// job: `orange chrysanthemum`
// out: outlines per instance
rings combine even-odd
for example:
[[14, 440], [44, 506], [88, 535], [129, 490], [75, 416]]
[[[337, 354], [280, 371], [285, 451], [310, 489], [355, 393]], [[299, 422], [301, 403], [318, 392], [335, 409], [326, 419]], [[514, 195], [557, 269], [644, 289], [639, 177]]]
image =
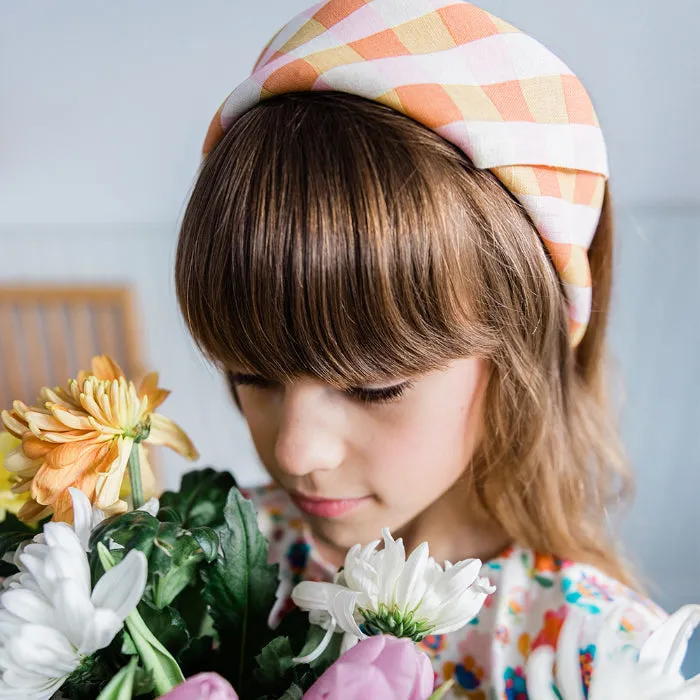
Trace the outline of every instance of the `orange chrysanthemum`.
[[119, 498], [133, 444], [137, 442], [145, 485], [152, 479], [143, 444], [166, 445], [192, 461], [200, 456], [190, 439], [176, 423], [154, 411], [171, 392], [157, 387], [158, 373], [150, 373], [142, 381], [138, 390], [125, 377], [119, 365], [106, 355], [93, 357], [92, 372], [81, 371], [76, 379], [69, 379], [66, 388], [42, 389], [36, 407], [15, 400], [12, 411], [2, 411], [2, 421], [8, 431], [23, 442], [5, 457], [5, 468], [16, 473], [19, 479], [12, 489], [18, 493], [30, 490], [31, 497], [17, 515], [24, 521], [36, 521], [52, 513], [54, 520], [72, 522], [72, 502], [67, 488], [72, 486], [82, 490], [94, 505], [110, 514], [125, 512], [128, 504]]

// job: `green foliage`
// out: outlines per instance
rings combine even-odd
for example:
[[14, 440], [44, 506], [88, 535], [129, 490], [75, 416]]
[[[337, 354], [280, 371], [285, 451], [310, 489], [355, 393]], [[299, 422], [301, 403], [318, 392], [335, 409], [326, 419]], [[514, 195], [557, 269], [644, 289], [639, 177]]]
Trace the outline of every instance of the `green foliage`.
[[123, 667], [111, 680], [98, 696], [97, 700], [131, 700], [133, 695], [134, 685], [137, 669], [137, 660], [134, 656], [127, 666]]
[[223, 511], [229, 491], [236, 486], [235, 478], [228, 472], [218, 471], [210, 467], [204, 469], [192, 471], [185, 474], [182, 479], [180, 489], [176, 492], [165, 491], [159, 499], [161, 509], [167, 509], [164, 518], [171, 518], [177, 516], [184, 527], [195, 528], [202, 526], [214, 527], [222, 525], [224, 521]]
[[211, 567], [202, 570], [204, 584], [203, 595], [210, 607], [210, 612], [220, 639], [220, 654], [229, 661], [223, 675], [237, 688], [241, 688], [254, 667], [254, 658], [270, 639], [271, 633], [267, 624], [268, 617], [274, 603], [278, 580], [278, 566], [267, 564], [268, 545], [258, 528], [256, 514], [251, 502], [244, 498], [237, 488], [231, 488], [223, 511], [225, 523], [220, 532], [221, 554]]
[[[148, 561], [147, 585], [136, 614], [130, 615], [125, 626], [108, 647], [90, 656], [69, 678], [62, 691], [73, 700], [93, 700], [103, 693], [100, 700], [122, 700], [131, 692], [132, 696], [151, 700], [167, 682], [179, 668], [185, 678], [203, 671], [217, 671], [233, 685], [241, 700], [298, 700], [338, 655], [341, 635], [336, 635], [324, 653], [311, 664], [296, 664], [291, 659], [308, 653], [317, 646], [326, 631], [309, 625], [308, 615], [297, 610], [288, 613], [275, 631], [269, 628], [268, 619], [276, 598], [279, 566], [268, 564], [268, 544], [257, 526], [257, 515], [251, 502], [243, 497], [230, 474], [207, 468], [185, 474], [179, 492], [166, 492], [161, 498], [157, 518], [144, 511], [134, 511], [106, 519], [91, 533], [89, 557], [93, 584], [132, 549], [142, 550]], [[36, 533], [18, 521], [8, 528], [0, 527], [0, 554]], [[170, 672], [167, 667], [168, 658], [175, 659]]]
[[6, 577], [17, 572], [17, 567], [10, 562], [2, 559], [6, 553], [8, 554], [16, 550], [18, 546], [24, 542], [32, 539], [40, 530], [29, 525], [21, 521], [12, 513], [7, 513], [5, 519], [0, 522], [0, 577]]
[[310, 664], [295, 664], [293, 658], [307, 655], [317, 647], [325, 635], [325, 630], [318, 627], [309, 625], [307, 615], [296, 609], [287, 615], [277, 630], [278, 635], [267, 644], [256, 658], [257, 665], [252, 678], [243, 688], [243, 698], [267, 698], [296, 697], [297, 690], [305, 692], [339, 655], [342, 634], [333, 635], [331, 642], [321, 655]]

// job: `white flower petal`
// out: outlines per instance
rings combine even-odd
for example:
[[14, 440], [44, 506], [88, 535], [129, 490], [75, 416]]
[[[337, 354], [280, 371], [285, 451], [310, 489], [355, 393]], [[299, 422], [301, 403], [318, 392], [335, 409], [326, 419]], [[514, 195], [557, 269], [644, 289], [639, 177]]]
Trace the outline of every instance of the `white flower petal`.
[[82, 643], [78, 650], [81, 653], [90, 654], [109, 645], [122, 627], [125, 619], [119, 617], [114, 611], [106, 608], [101, 608], [94, 611], [88, 622], [87, 626], [83, 635]]
[[657, 666], [659, 673], [680, 673], [682, 663], [687, 650], [687, 645], [690, 637], [695, 629], [700, 623], [700, 605], [684, 605], [667, 619], [647, 640], [639, 652], [639, 662]]
[[424, 543], [414, 550], [407, 560], [402, 539], [394, 540], [389, 530], [383, 528], [384, 549], [377, 551], [379, 540], [374, 541], [363, 547], [356, 545], [350, 548], [346, 555], [344, 568], [335, 576], [334, 583], [320, 582], [302, 582], [292, 590], [292, 598], [296, 605], [324, 622], [327, 630], [334, 623], [347, 634], [357, 639], [367, 638], [359, 624], [371, 613], [378, 629], [390, 628], [393, 620], [412, 614], [414, 619], [432, 633], [439, 634], [457, 630], [469, 622], [478, 612], [488, 595], [496, 589], [485, 579], [478, 578], [482, 563], [476, 559], [460, 562], [454, 566], [449, 562], [443, 570], [428, 554], [428, 544]]
[[435, 585], [436, 593], [443, 602], [444, 605], [450, 605], [453, 600], [458, 598], [463, 592], [471, 587], [477, 580], [482, 565], [480, 559], [471, 559], [460, 562], [452, 567], [439, 577]]
[[26, 623], [23, 619], [13, 614], [6, 610], [0, 610], [0, 648], [10, 640], [18, 635], [21, 630], [21, 627]]
[[393, 604], [395, 586], [397, 581], [406, 562], [405, 553], [402, 537], [395, 541], [392, 537], [388, 528], [384, 528], [382, 532], [384, 540], [384, 549], [378, 554], [379, 562], [377, 569], [379, 594], [378, 595], [379, 603], [389, 606]]
[[146, 584], [147, 572], [147, 560], [143, 552], [136, 550], [130, 550], [122, 561], [104, 574], [96, 584], [91, 597], [94, 607], [111, 609], [122, 622], [136, 606], [141, 599]]
[[[47, 700], [52, 697], [68, 676], [79, 664], [82, 657], [108, 645], [122, 626], [124, 618], [138, 603], [145, 587], [147, 563], [144, 553], [133, 551], [107, 573], [92, 592], [89, 566], [86, 549], [94, 515], [77, 492], [72, 494], [78, 532], [65, 523], [51, 522], [44, 525], [44, 532], [36, 536], [32, 542], [19, 547], [14, 559], [20, 572], [3, 580], [0, 592], [0, 698]], [[91, 600], [91, 595], [105, 607], [96, 609]]]
[[53, 697], [57, 690], [62, 686], [65, 681], [65, 676], [57, 679], [32, 680], [28, 680], [20, 670], [16, 669], [12, 669], [5, 672], [0, 683], [0, 700], [18, 700], [19, 697], [23, 700], [47, 700]]
[[527, 662], [527, 691], [529, 700], [558, 700], [558, 699], [552, 687], [552, 672], [555, 654], [553, 649], [548, 646], [540, 646], [532, 652]]
[[327, 630], [319, 645], [315, 649], [305, 656], [301, 657], [296, 657], [292, 659], [293, 662], [298, 664], [303, 663], [311, 663], [319, 657], [327, 647], [334, 632], [335, 627], [332, 624]]
[[[42, 556], [42, 552], [32, 548], [46, 547], [43, 545], [28, 545], [25, 549], [19, 556], [21, 568], [27, 571], [31, 576], [35, 584], [43, 591], [51, 592], [54, 581], [48, 579], [45, 572], [45, 556]], [[48, 547], [45, 551], [48, 552]]]
[[426, 568], [429, 557], [428, 550], [428, 544], [424, 542], [411, 553], [396, 582], [392, 603], [405, 612], [413, 610], [419, 606], [427, 588], [428, 582], [426, 574]]
[[[700, 675], [686, 682], [678, 670], [682, 660], [678, 659], [676, 641], [685, 638], [688, 632], [687, 623], [694, 627], [693, 611], [681, 609], [676, 619], [651, 643], [648, 651], [650, 660], [638, 659], [634, 648], [628, 645], [621, 646], [618, 634], [620, 621], [625, 612], [624, 606], [615, 605], [607, 615], [592, 642], [597, 646], [588, 700], [697, 700], [700, 696]], [[579, 655], [582, 631], [587, 620], [584, 612], [575, 607], [570, 609], [559, 637], [556, 654], [556, 669], [557, 687], [563, 700], [581, 700], [583, 696]], [[531, 700], [551, 700], [553, 650], [549, 647], [540, 647], [530, 656], [527, 666], [527, 690]], [[672, 664], [666, 665], [665, 660], [672, 660]], [[669, 632], [675, 628], [675, 634]]]
[[40, 593], [23, 588], [17, 588], [5, 592], [2, 597], [2, 605], [8, 612], [14, 614], [17, 618], [30, 623], [54, 625], [55, 619], [54, 610], [49, 600]]
[[84, 648], [84, 638], [89, 632], [90, 621], [96, 612], [88, 596], [84, 591], [74, 586], [70, 580], [64, 580], [57, 583], [53, 600], [58, 616], [57, 628], [72, 643], [75, 648]]
[[8, 645], [7, 650], [13, 661], [24, 671], [52, 677], [58, 677], [71, 673], [79, 664], [80, 660], [73, 647], [61, 633], [51, 627], [28, 624], [23, 627], [19, 636]]
[[[78, 536], [70, 526], [62, 522], [49, 522], [44, 527], [44, 534], [48, 550], [46, 556], [43, 573], [50, 587], [60, 580], [71, 580], [88, 595], [90, 591], [90, 572], [88, 560], [83, 547]], [[50, 598], [52, 593], [51, 588], [44, 593]], [[35, 545], [27, 546], [27, 552]]]
[[340, 589], [335, 594], [330, 602], [329, 612], [337, 624], [344, 632], [352, 634], [361, 639], [365, 639], [366, 635], [361, 631], [354, 617], [354, 613], [358, 594], [359, 593], [345, 589]]
[[380, 543], [380, 540], [374, 540], [363, 548], [358, 544], [352, 546], [346, 555], [343, 570], [336, 576], [336, 582], [340, 582], [342, 576], [343, 584], [356, 590], [364, 590], [369, 597], [378, 595], [377, 578], [378, 574], [376, 568], [371, 564], [376, 549]]
[[72, 501], [74, 518], [73, 528], [82, 546], [84, 551], [88, 551], [88, 545], [90, 536], [93, 526], [92, 509], [92, 505], [87, 495], [82, 491], [74, 487], [69, 487], [68, 490]]
[[146, 512], [155, 517], [157, 514], [160, 507], [159, 504], [159, 498], [152, 497], [137, 510], [141, 510]]
[[309, 610], [309, 622], [317, 626], [327, 629], [332, 626], [335, 626], [333, 619], [328, 611], [322, 610]]
[[309, 581], [302, 581], [293, 588], [291, 596], [294, 603], [300, 608], [307, 611], [330, 611], [330, 602], [337, 591], [347, 589], [334, 583]]
[[349, 633], [345, 633], [341, 642], [340, 653], [341, 656], [347, 651], [352, 648], [359, 643], [360, 639], [356, 635]]
[[101, 523], [105, 520], [107, 516], [104, 511], [100, 509], [96, 506], [92, 506], [92, 528], [93, 530]]
[[[466, 591], [459, 603], [441, 610], [433, 628], [431, 634], [438, 635], [453, 632], [461, 628], [470, 622], [478, 613], [486, 599], [486, 595], [482, 593], [474, 593], [470, 591]], [[422, 609], [419, 609], [419, 617], [422, 613]]]

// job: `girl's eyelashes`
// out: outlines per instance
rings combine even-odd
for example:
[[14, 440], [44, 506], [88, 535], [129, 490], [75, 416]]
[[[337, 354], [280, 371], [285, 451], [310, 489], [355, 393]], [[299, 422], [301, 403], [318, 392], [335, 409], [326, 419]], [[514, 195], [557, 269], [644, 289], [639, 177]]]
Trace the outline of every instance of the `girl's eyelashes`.
[[[344, 393], [364, 403], [384, 403], [396, 400], [405, 394], [405, 392], [413, 387], [413, 381], [406, 381], [404, 383], [383, 388], [375, 389], [371, 389], [360, 387], [349, 389]], [[248, 385], [262, 389], [275, 387], [275, 382], [256, 375], [244, 374], [230, 372], [229, 377], [230, 381], [236, 384], [243, 385]]]

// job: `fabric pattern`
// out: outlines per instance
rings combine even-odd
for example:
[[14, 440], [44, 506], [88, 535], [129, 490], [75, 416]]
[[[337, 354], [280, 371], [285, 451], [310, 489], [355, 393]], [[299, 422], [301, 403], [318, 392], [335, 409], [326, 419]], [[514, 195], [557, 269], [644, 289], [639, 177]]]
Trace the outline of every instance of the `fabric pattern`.
[[[587, 695], [596, 648], [592, 642], [606, 612], [614, 604], [624, 604], [625, 612], [618, 634], [620, 647], [630, 646], [638, 650], [648, 636], [667, 618], [667, 614], [655, 604], [594, 567], [541, 554], [519, 547], [509, 547], [496, 558], [483, 563], [480, 575], [488, 577], [498, 590], [487, 600], [479, 615], [465, 628], [452, 634], [426, 637], [419, 645], [431, 658], [437, 684], [454, 677], [456, 684], [448, 697], [478, 700], [527, 700], [525, 668], [528, 655], [542, 644], [555, 646], [568, 611], [575, 605], [589, 613], [586, 637], [581, 644], [582, 687]], [[271, 613], [270, 622], [274, 626], [293, 605], [290, 596], [293, 586], [301, 580], [331, 580], [337, 570], [320, 557], [314, 549], [312, 538], [300, 512], [283, 490], [273, 486], [243, 490], [257, 508], [260, 528], [270, 543], [269, 560], [280, 564], [280, 582], [277, 604]]]
[[568, 301], [570, 345], [578, 346], [590, 319], [592, 293], [588, 251], [600, 217], [608, 171], [606, 147], [594, 107], [582, 83], [562, 61], [538, 41], [498, 17], [471, 4], [453, 0], [329, 0], [315, 4], [286, 23], [265, 46], [250, 75], [228, 95], [212, 119], [203, 146], [204, 159], [233, 123], [258, 102], [282, 93], [324, 90], [347, 92], [387, 105], [435, 131], [465, 152], [477, 168], [490, 169], [525, 208], [538, 231], [560, 277]]

